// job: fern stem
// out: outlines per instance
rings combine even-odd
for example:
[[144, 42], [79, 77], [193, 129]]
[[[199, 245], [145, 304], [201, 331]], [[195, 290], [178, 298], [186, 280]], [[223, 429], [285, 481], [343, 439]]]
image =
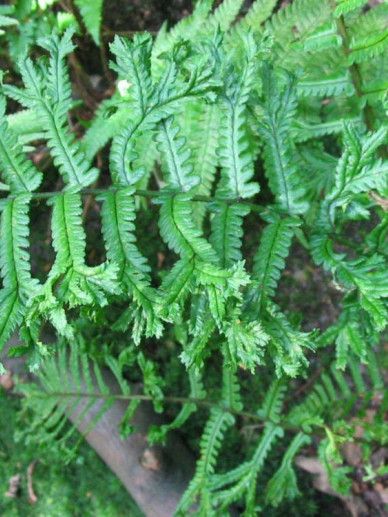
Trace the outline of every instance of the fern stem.
[[[258, 204], [245, 202], [238, 199], [227, 199], [221, 200], [215, 197], [200, 195], [196, 195], [191, 198], [191, 201], [207, 203], [220, 202], [229, 205], [243, 205], [258, 213], [264, 213], [268, 210], [265, 206]], [[85, 196], [90, 195], [96, 196], [108, 192], [115, 192], [128, 187], [125, 185], [123, 186], [117, 186], [105, 188], [86, 188], [81, 190], [80, 194]], [[37, 192], [31, 193], [31, 198], [35, 200], [45, 200], [63, 194], [63, 191], [52, 191], [48, 192]], [[156, 199], [162, 195], [162, 192], [157, 190], [146, 190], [140, 189], [135, 191], [134, 195], [151, 199]], [[12, 199], [16, 198], [16, 195], [9, 195], [6, 199]]]
[[[47, 392], [41, 395], [34, 393], [34, 398], [83, 398], [106, 400], [112, 399], [118, 401], [130, 402], [135, 400], [147, 402], [152, 402], [156, 399], [152, 395], [140, 394], [124, 394], [85, 392]], [[239, 410], [229, 407], [224, 411], [235, 416], [258, 421], [263, 427], [268, 424], [280, 427], [286, 431], [297, 433], [301, 432], [302, 428], [300, 426], [289, 424], [283, 419], [275, 421], [268, 417], [246, 411]], [[217, 407], [221, 407], [219, 402], [200, 398], [191, 397], [165, 396], [162, 401], [172, 404], [179, 404], [184, 405], [190, 403], [204, 407], [210, 410]], [[307, 435], [314, 435], [316, 438], [320, 436], [319, 429], [311, 430], [303, 429], [303, 433]], [[371, 443], [362, 438], [357, 438], [358, 442]], [[22, 394], [15, 392], [14, 395], [19, 396], [23, 396]], [[342, 436], [338, 430], [337, 435]], [[361, 392], [358, 396], [362, 396]]]
[[[154, 400], [154, 396], [143, 394], [124, 394], [85, 392], [50, 392], [43, 393], [42, 395], [34, 394], [34, 397], [45, 398], [49, 398], [53, 397], [58, 398], [81, 398], [100, 399], [105, 400], [109, 399], [125, 401], [139, 400], [140, 401], [151, 402]], [[220, 406], [219, 402], [200, 398], [172, 396], [166, 396], [162, 399], [169, 404], [185, 404], [190, 403], [211, 409]], [[243, 418], [259, 421], [264, 425], [267, 423], [272, 423], [275, 425], [280, 425], [279, 422], [274, 422], [270, 419], [251, 412], [237, 410], [230, 407], [228, 407], [227, 412]], [[300, 432], [300, 427], [281, 422], [281, 426], [285, 429], [296, 432]]]

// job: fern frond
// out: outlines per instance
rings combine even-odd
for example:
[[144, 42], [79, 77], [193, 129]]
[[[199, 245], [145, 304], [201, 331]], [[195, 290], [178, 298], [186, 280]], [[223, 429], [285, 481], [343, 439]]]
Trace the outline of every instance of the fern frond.
[[347, 26], [347, 30], [351, 37], [351, 39], [366, 36], [374, 32], [382, 32], [386, 26], [388, 14], [388, 7], [386, 3], [381, 3], [372, 7], [352, 21], [352, 23]]
[[281, 273], [285, 266], [285, 260], [288, 255], [292, 240], [296, 230], [300, 223], [298, 219], [294, 217], [289, 217], [283, 218], [275, 213], [268, 217], [268, 224], [265, 228], [262, 234], [259, 247], [254, 257], [253, 276], [254, 284], [253, 303], [258, 306], [256, 310], [260, 311], [263, 307], [268, 299], [274, 296], [275, 292]]
[[255, 0], [250, 7], [247, 13], [237, 24], [238, 27], [243, 29], [250, 28], [255, 32], [259, 32], [261, 24], [263, 24], [270, 16], [276, 6], [276, 0]]
[[366, 344], [358, 326], [355, 322], [350, 323], [345, 324], [338, 334], [336, 341], [336, 354], [337, 356], [336, 367], [343, 370], [345, 367], [352, 351], [363, 362], [365, 362], [367, 357]]
[[179, 303], [184, 301], [185, 298], [195, 284], [194, 280], [196, 268], [195, 259], [192, 257], [188, 259], [184, 258], [179, 260], [165, 277], [161, 286], [161, 290], [163, 298], [163, 304], [171, 319], [175, 320], [179, 313]]
[[144, 326], [144, 332], [146, 336], [161, 335], [162, 327], [157, 312], [160, 301], [156, 292], [151, 286], [151, 280], [149, 274], [150, 268], [146, 260], [137, 247], [135, 233], [135, 213], [134, 190], [132, 186], [115, 192], [111, 191], [100, 195], [99, 199], [103, 200], [102, 213], [102, 227], [107, 253], [108, 260], [119, 268], [118, 280], [122, 287], [122, 291], [126, 294], [130, 293], [141, 311], [139, 315], [133, 306], [129, 307], [115, 325], [122, 329], [129, 325], [125, 323], [134, 320], [134, 327], [139, 331], [133, 335], [137, 345]]
[[243, 219], [249, 212], [249, 207], [236, 204], [232, 205], [225, 203], [216, 203], [213, 205], [214, 215], [212, 219], [212, 226], [211, 243], [216, 251], [221, 262], [222, 267], [230, 267], [236, 262], [242, 259], [241, 249], [241, 244], [243, 233], [242, 227]]
[[4, 32], [1, 28], [13, 26], [19, 24], [18, 20], [15, 17], [11, 16], [14, 12], [14, 10], [13, 6], [3, 5], [1, 6], [0, 7], [0, 35], [4, 34]]
[[387, 164], [380, 160], [376, 160], [372, 163], [375, 151], [384, 141], [386, 137], [386, 128], [382, 127], [376, 132], [361, 138], [355, 128], [349, 125], [344, 125], [344, 140], [345, 150], [338, 162], [335, 174], [335, 185], [321, 206], [316, 222], [317, 230], [312, 238], [312, 253], [315, 261], [320, 264], [324, 264], [326, 268], [333, 271], [341, 264], [343, 256], [334, 253], [333, 244], [327, 236], [336, 217], [336, 209], [351, 201], [354, 195], [366, 192], [372, 189], [380, 190], [384, 189], [387, 183]]
[[352, 11], [360, 8], [364, 6], [367, 2], [367, 0], [336, 0], [337, 5], [333, 14], [337, 17], [348, 13]]
[[5, 93], [24, 105], [36, 111], [41, 120], [50, 151], [55, 164], [69, 187], [79, 189], [88, 185], [97, 179], [98, 171], [90, 166], [73, 135], [68, 130], [67, 114], [71, 101], [67, 71], [64, 62], [66, 56], [73, 48], [71, 41], [71, 31], [67, 31], [61, 40], [56, 35], [42, 42], [43, 47], [51, 50], [48, 70], [45, 79], [29, 58], [19, 64], [26, 89], [21, 90], [9, 85], [4, 86]]
[[213, 409], [205, 427], [200, 444], [200, 457], [197, 463], [195, 474], [180, 502], [176, 510], [177, 516], [187, 511], [199, 495], [201, 502], [201, 506], [208, 515], [213, 515], [212, 505], [213, 501], [210, 493], [208, 489], [208, 480], [210, 476], [214, 474], [217, 458], [226, 430], [234, 424], [234, 417], [229, 413], [220, 408]]
[[186, 147], [185, 149], [186, 138], [179, 136], [179, 127], [173, 123], [173, 118], [164, 119], [160, 124], [160, 130], [158, 134], [158, 141], [160, 145], [160, 150], [165, 161], [163, 169], [169, 188], [181, 192], [185, 192], [189, 191], [198, 184], [199, 179], [193, 175], [193, 166], [190, 159], [191, 155], [191, 151]]
[[283, 8], [278, 10], [268, 21], [266, 25], [267, 30], [272, 34], [275, 40], [281, 49], [287, 50], [291, 44], [295, 42], [296, 37], [300, 39], [309, 34], [315, 29], [320, 26], [330, 18], [332, 11], [332, 6], [330, 2], [326, 0], [295, 0]]
[[207, 32], [213, 31], [218, 28], [223, 32], [226, 32], [235, 20], [243, 4], [243, 0], [223, 0], [222, 2], [214, 11], [208, 18], [205, 27]]
[[[163, 119], [173, 115], [182, 99], [197, 98], [209, 93], [213, 86], [211, 79], [211, 74], [204, 64], [192, 68], [191, 75], [186, 83], [181, 83], [177, 78], [178, 70], [177, 65], [179, 61], [176, 51], [170, 56], [169, 65], [166, 69], [165, 74], [155, 86], [153, 93], [147, 104], [143, 106], [144, 112], [124, 127], [125, 117], [121, 118], [120, 109], [114, 116], [117, 122], [112, 125], [112, 129], [119, 129], [118, 133], [113, 140], [110, 159], [114, 181], [121, 184], [132, 184], [138, 179], [137, 175], [140, 171], [133, 173], [133, 162], [137, 159], [136, 142], [142, 134], [151, 133]], [[172, 137], [172, 128], [168, 136]], [[114, 136], [105, 134], [105, 138]], [[147, 98], [143, 98], [143, 104]], [[136, 180], [132, 180], [135, 174]], [[168, 144], [168, 139], [164, 141]], [[94, 130], [98, 129], [98, 125]]]
[[376, 360], [373, 360], [373, 352], [369, 351], [368, 356], [371, 361], [365, 368], [365, 377], [368, 381], [370, 387], [366, 387], [363, 376], [360, 371], [359, 364], [350, 360], [346, 371], [346, 375], [339, 370], [334, 362], [327, 371], [322, 374], [312, 389], [303, 400], [292, 407], [287, 416], [285, 421], [293, 425], [300, 426], [307, 432], [311, 432], [312, 426], [317, 425], [321, 425], [324, 417], [328, 422], [328, 417], [335, 420], [346, 416], [356, 405], [360, 398], [365, 397], [368, 391], [374, 392], [380, 390], [382, 387], [380, 374], [376, 371]]
[[2, 349], [9, 339], [14, 331], [16, 331], [22, 323], [26, 312], [26, 306], [18, 295], [17, 289], [10, 287], [12, 288], [2, 288], [0, 291], [0, 302], [2, 310], [0, 316], [0, 350]]
[[[259, 184], [250, 181], [254, 174], [253, 163], [253, 157], [249, 145], [245, 129], [246, 121], [246, 107], [250, 93], [253, 87], [253, 81], [256, 68], [256, 46], [251, 33], [243, 39], [246, 50], [246, 58], [241, 77], [237, 78], [235, 70], [227, 80], [227, 84], [223, 101], [219, 153], [221, 169], [221, 178], [216, 193], [216, 199], [251, 197], [259, 191]], [[222, 267], [229, 267], [234, 263], [241, 260], [242, 219], [249, 213], [249, 209], [241, 205], [231, 205], [221, 202], [214, 205], [215, 212], [212, 219], [212, 230], [211, 241], [219, 256]], [[232, 336], [237, 337], [233, 331], [233, 324], [228, 331], [230, 337], [234, 342], [233, 349], [237, 344]]]
[[292, 466], [292, 463], [299, 449], [311, 442], [311, 438], [303, 433], [298, 433], [292, 441], [283, 457], [281, 465], [269, 482], [266, 491], [266, 502], [267, 502], [274, 506], [278, 506], [280, 502], [286, 499], [292, 499], [299, 495], [295, 472]]
[[224, 101], [222, 106], [223, 114], [220, 131], [220, 149], [221, 181], [217, 193], [218, 197], [244, 198], [251, 197], [259, 191], [259, 185], [255, 182], [250, 182], [254, 174], [252, 157], [249, 152], [249, 146], [245, 132], [246, 118], [246, 105], [255, 80], [256, 63], [255, 59], [257, 48], [252, 35], [248, 33], [244, 40], [246, 51], [245, 63], [241, 74], [237, 75], [237, 71], [229, 74]]
[[250, 492], [256, 485], [256, 478], [263, 466], [267, 456], [276, 441], [283, 436], [283, 430], [279, 427], [269, 422], [265, 427], [262, 436], [261, 436], [255, 451], [250, 460], [242, 464], [232, 471], [219, 475], [214, 478], [213, 489], [223, 488], [214, 494], [215, 501], [223, 507], [221, 508], [226, 508], [231, 504], [244, 496], [250, 497]]
[[370, 259], [363, 259], [352, 261], [339, 265], [337, 270], [340, 281], [346, 286], [351, 288], [356, 287], [359, 293], [359, 301], [361, 306], [372, 318], [378, 330], [384, 329], [387, 324], [388, 318], [388, 308], [387, 304], [388, 294], [388, 281], [385, 273], [387, 264], [385, 260], [377, 256]]
[[30, 198], [30, 194], [20, 194], [13, 199], [1, 201], [1, 220], [0, 235], [1, 239], [0, 252], [0, 267], [3, 286], [0, 292], [1, 309], [0, 324], [0, 349], [5, 345], [11, 334], [21, 323], [26, 311], [27, 302], [32, 299], [38, 288], [38, 282], [31, 277], [30, 264], [28, 251], [29, 245], [28, 239], [29, 235], [29, 217], [28, 217]]
[[90, 267], [85, 264], [85, 255], [86, 239], [82, 224], [82, 211], [81, 198], [78, 193], [64, 193], [55, 197], [53, 201], [52, 231], [53, 237], [53, 246], [56, 252], [56, 257], [46, 283], [38, 299], [43, 296], [43, 302], [39, 300], [43, 305], [50, 300], [50, 292], [56, 283], [61, 280], [58, 290], [58, 297], [61, 302], [73, 306], [97, 303], [104, 306], [107, 302], [106, 293], [115, 293], [118, 289], [116, 281], [117, 269], [115, 265], [106, 263], [95, 267]]
[[[178, 124], [183, 130], [192, 151], [193, 177], [200, 178], [195, 192], [199, 195], [209, 196], [211, 192], [216, 174], [216, 170], [218, 165], [218, 150], [219, 136], [218, 132], [220, 120], [220, 110], [217, 102], [205, 104], [200, 100], [194, 100], [187, 108], [178, 119]], [[205, 207], [199, 203], [193, 207], [193, 213], [199, 224], [201, 224], [205, 213]]]
[[[62, 343], [56, 355], [44, 359], [37, 373], [39, 383], [33, 384], [21, 384], [19, 389], [25, 395], [24, 406], [33, 410], [34, 418], [31, 428], [40, 428], [40, 432], [46, 434], [46, 439], [56, 440], [64, 446], [78, 425], [84, 428], [84, 434], [89, 433], [111, 407], [118, 395], [130, 395], [131, 391], [127, 382], [123, 379], [120, 369], [114, 359], [110, 358], [107, 365], [112, 376], [116, 379], [118, 386], [116, 393], [112, 393], [112, 387], [108, 382], [100, 366], [93, 360], [88, 359], [81, 351], [82, 340], [74, 342], [70, 348]], [[72, 421], [74, 426], [66, 428], [66, 422], [69, 417]], [[85, 418], [91, 421], [86, 426], [82, 424]], [[94, 417], [90, 420], [89, 413], [94, 413]]]
[[94, 42], [98, 45], [100, 44], [100, 28], [102, 20], [103, 4], [103, 0], [75, 0], [75, 4], [78, 8], [86, 28], [93, 38]]
[[354, 87], [349, 75], [347, 74], [337, 77], [328, 77], [318, 80], [303, 80], [298, 82], [297, 87], [297, 93], [301, 96], [320, 96], [324, 97], [343, 95], [341, 94], [350, 95], [354, 95]]
[[281, 417], [283, 405], [284, 398], [286, 393], [287, 387], [286, 383], [284, 383], [282, 379], [275, 379], [271, 384], [266, 393], [265, 397], [261, 406], [258, 411], [258, 415], [266, 421], [269, 421], [274, 423], [278, 423]]
[[[171, 422], [158, 427], [152, 427], [148, 435], [151, 442], [164, 442], [168, 433], [172, 430], [181, 428], [187, 421], [190, 417], [197, 409], [195, 402], [189, 402], [184, 404], [179, 412]], [[188, 373], [190, 385], [190, 398], [198, 400], [204, 398], [206, 394], [202, 380], [202, 375], [197, 371], [191, 368]]]
[[196, 4], [192, 15], [184, 18], [179, 22], [169, 31], [167, 31], [166, 24], [163, 25], [158, 34], [155, 41], [152, 52], [152, 74], [154, 79], [158, 79], [161, 72], [161, 68], [160, 57], [170, 50], [181, 40], [192, 40], [195, 36], [203, 27], [212, 8], [214, 0], [199, 0]]
[[226, 349], [226, 363], [228, 367], [236, 367], [238, 364], [244, 368], [248, 369], [253, 373], [256, 366], [262, 364], [265, 348], [269, 341], [269, 337], [265, 332], [259, 322], [242, 322], [238, 319], [227, 323], [224, 327], [224, 332], [227, 340]]
[[16, 136], [9, 126], [5, 114], [5, 103], [4, 98], [0, 97], [0, 116], [1, 120], [0, 125], [0, 172], [6, 182], [10, 187], [11, 192], [17, 193], [26, 192], [30, 192], [36, 190], [42, 181], [42, 174], [36, 168], [31, 161], [26, 158]]
[[340, 35], [338, 33], [336, 24], [332, 21], [331, 21], [320, 26], [309, 35], [303, 40], [303, 47], [305, 51], [320, 52], [327, 49], [340, 47], [342, 42]]
[[53, 105], [60, 111], [59, 116], [67, 116], [67, 113], [71, 106], [72, 94], [70, 79], [68, 70], [65, 64], [65, 59], [75, 48], [72, 42], [72, 37], [74, 32], [69, 28], [60, 39], [57, 35], [40, 39], [39, 44], [42, 48], [49, 52], [50, 56], [47, 83], [45, 86], [46, 91], [51, 100]]
[[350, 44], [349, 63], [360, 63], [371, 59], [386, 51], [388, 44], [388, 28], [386, 30], [363, 37], [364, 38], [353, 39]]
[[166, 197], [163, 203], [160, 212], [160, 232], [162, 237], [171, 249], [183, 257], [190, 258], [196, 257], [206, 263], [218, 264], [218, 259], [217, 254], [207, 241], [202, 236], [200, 231], [192, 221], [191, 208], [189, 201], [192, 195], [186, 193]]
[[16, 112], [7, 115], [7, 123], [12, 132], [17, 135], [19, 143], [23, 144], [36, 139], [43, 138], [43, 134], [41, 131], [41, 127], [39, 122], [35, 114], [32, 110], [20, 110]]
[[237, 372], [235, 368], [230, 368], [225, 362], [223, 366], [223, 370], [222, 397], [224, 402], [229, 409], [234, 411], [238, 411], [242, 409], [243, 405], [240, 391], [240, 387]]
[[349, 119], [341, 118], [336, 120], [332, 120], [314, 124], [312, 124], [301, 119], [295, 120], [293, 126], [293, 139], [295, 143], [304, 142], [311, 139], [316, 139], [323, 136], [333, 134], [337, 134], [343, 131], [344, 124], [354, 127], [363, 128], [363, 121], [361, 117], [356, 118]]
[[264, 109], [264, 116], [260, 126], [260, 131], [265, 143], [265, 156], [266, 174], [272, 191], [280, 208], [290, 214], [302, 213], [307, 209], [308, 205], [305, 199], [305, 190], [300, 179], [295, 166], [292, 161], [292, 151], [290, 137], [291, 120], [295, 112], [296, 106], [294, 82], [290, 76], [285, 77], [285, 87], [281, 90], [273, 72], [269, 67], [265, 65], [263, 73]]
[[148, 106], [149, 101], [152, 94], [152, 86], [150, 64], [152, 41], [150, 34], [145, 33], [135, 35], [132, 41], [116, 36], [110, 47], [111, 52], [115, 55], [115, 62], [111, 64], [112, 69], [117, 72], [120, 80], [127, 81], [127, 87], [125, 90], [125, 101], [130, 103], [135, 115], [143, 116]]
[[310, 333], [303, 332], [296, 329], [292, 326], [283, 313], [279, 311], [275, 304], [267, 305], [267, 314], [263, 320], [264, 329], [271, 339], [270, 342], [275, 349], [274, 358], [277, 373], [280, 377], [282, 371], [291, 377], [295, 377], [308, 363], [305, 353], [309, 350], [314, 350], [315, 346]]

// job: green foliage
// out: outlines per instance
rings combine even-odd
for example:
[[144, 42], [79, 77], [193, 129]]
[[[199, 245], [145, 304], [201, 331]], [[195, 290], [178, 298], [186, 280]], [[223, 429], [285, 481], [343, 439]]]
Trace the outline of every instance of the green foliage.
[[79, 10], [83, 21], [87, 30], [91, 35], [96, 44], [100, 44], [100, 30], [102, 19], [103, 4], [103, 0], [92, 1], [90, 0], [75, 0], [75, 4]]
[[[169, 30], [164, 24], [155, 40], [146, 32], [129, 39], [116, 36], [110, 46], [118, 89], [100, 105], [82, 137], [73, 130], [74, 102], [67, 62], [76, 25], [48, 36], [43, 30], [32, 59], [26, 56], [34, 38], [18, 54], [19, 87], [3, 79], [0, 106], [1, 241], [0, 346], [19, 328], [22, 344], [10, 353], [27, 353], [41, 384], [24, 385], [25, 406], [35, 414], [31, 427], [38, 440], [55, 440], [64, 449], [71, 433], [66, 424], [70, 406], [80, 407], [79, 420], [100, 401], [98, 417], [118, 398], [129, 402], [121, 433], [132, 433], [130, 420], [141, 398], [152, 400], [156, 411], [163, 412], [168, 404], [182, 403], [169, 414], [169, 422], [149, 430], [150, 441], [164, 441], [172, 429], [184, 430], [194, 422], [203, 427], [195, 473], [176, 512], [185, 516], [194, 505], [198, 515], [222, 515], [233, 502], [242, 503], [246, 516], [299, 495], [293, 461], [305, 445], [319, 443], [319, 454], [335, 489], [343, 494], [350, 485], [349, 467], [341, 465], [340, 445], [353, 436], [347, 430], [360, 411], [354, 399], [382, 389], [376, 354], [388, 319], [387, 224], [388, 167], [384, 156], [383, 91], [369, 94], [384, 61], [386, 8], [380, 5], [364, 12], [362, 1], [295, 0], [279, 10], [273, 0], [256, 0], [245, 17], [238, 17], [242, 2], [225, 0], [215, 10], [210, 0], [197, 1], [193, 13]], [[314, 264], [305, 265], [338, 289], [338, 313], [323, 331], [321, 322], [282, 302], [282, 281], [299, 246]], [[28, 211], [39, 201], [47, 202], [54, 258], [45, 276], [30, 249], [30, 232], [36, 232]], [[77, 1], [84, 23], [98, 43], [101, 4]], [[38, 138], [45, 143], [51, 158], [50, 174], [57, 182], [43, 175], [29, 153], [35, 151]], [[228, 446], [251, 419], [257, 424], [250, 440], [229, 458]], [[94, 198], [102, 236], [90, 234], [86, 196]], [[43, 342], [48, 321], [58, 341], [54, 354]], [[117, 379], [117, 392], [112, 392], [104, 381], [103, 364]], [[4, 95], [26, 109], [7, 116]], [[301, 383], [318, 369], [323, 372], [315, 386]], [[143, 395], [131, 393], [129, 380], [142, 381]], [[372, 422], [371, 443], [380, 441], [379, 422]], [[294, 400], [300, 386], [305, 395]]]

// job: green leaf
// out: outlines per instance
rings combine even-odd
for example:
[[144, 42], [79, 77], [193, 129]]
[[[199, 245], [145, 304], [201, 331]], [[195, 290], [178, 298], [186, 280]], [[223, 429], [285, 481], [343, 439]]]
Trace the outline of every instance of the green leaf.
[[253, 322], [247, 323], [237, 320], [226, 324], [224, 332], [227, 339], [227, 364], [230, 366], [240, 366], [249, 370], [253, 373], [256, 366], [263, 363], [264, 350], [269, 341], [269, 337], [265, 332], [259, 322]]
[[98, 45], [100, 44], [100, 29], [102, 20], [103, 8], [103, 0], [74, 0], [76, 5], [79, 10], [86, 28], [93, 38], [94, 42]]
[[353, 10], [363, 7], [367, 2], [367, 0], [336, 0], [337, 6], [334, 12], [334, 16], [338, 17], [352, 11]]
[[305, 212], [308, 206], [305, 190], [301, 177], [292, 159], [292, 149], [290, 135], [291, 121], [296, 109], [295, 88], [295, 81], [288, 75], [284, 76], [285, 86], [281, 89], [274, 73], [266, 64], [263, 68], [264, 114], [260, 127], [260, 133], [265, 143], [265, 151], [264, 155], [266, 168], [266, 173], [270, 188], [280, 209], [290, 214], [296, 214]]
[[15, 193], [26, 192], [36, 190], [42, 181], [42, 174], [36, 168], [31, 161], [26, 158], [22, 148], [18, 142], [17, 137], [11, 129], [5, 116], [5, 103], [4, 98], [0, 97], [0, 116], [2, 119], [0, 123], [0, 171], [6, 182], [10, 187], [11, 191]]
[[252, 303], [257, 306], [259, 312], [268, 299], [274, 296], [281, 273], [285, 266], [285, 260], [288, 255], [293, 237], [297, 228], [301, 223], [296, 217], [287, 217], [283, 218], [274, 213], [267, 218], [268, 224], [265, 228], [262, 234], [259, 247], [254, 257], [253, 275], [254, 285], [252, 289]]
[[310, 437], [302, 433], [298, 433], [294, 438], [283, 457], [281, 465], [269, 482], [267, 486], [266, 495], [266, 502], [274, 506], [278, 506], [284, 499], [292, 499], [299, 495], [295, 472], [292, 466], [292, 462], [299, 449], [305, 445], [310, 443], [311, 441]]
[[20, 194], [16, 197], [2, 202], [1, 211], [0, 242], [0, 267], [3, 286], [0, 292], [0, 348], [2, 348], [14, 330], [21, 324], [26, 312], [27, 303], [34, 297], [38, 287], [38, 281], [31, 277], [30, 257], [28, 252], [29, 244], [29, 217], [28, 217], [30, 198], [30, 194]]
[[221, 181], [217, 191], [217, 196], [221, 198], [244, 198], [251, 197], [259, 191], [259, 184], [250, 181], [254, 175], [253, 162], [246, 133], [246, 106], [254, 84], [257, 67], [256, 56], [257, 48], [252, 35], [248, 33], [244, 40], [246, 51], [242, 72], [228, 70], [228, 76], [226, 80], [226, 90], [222, 105], [222, 116], [220, 132], [220, 145], [219, 150], [220, 164], [222, 168], [221, 175]]

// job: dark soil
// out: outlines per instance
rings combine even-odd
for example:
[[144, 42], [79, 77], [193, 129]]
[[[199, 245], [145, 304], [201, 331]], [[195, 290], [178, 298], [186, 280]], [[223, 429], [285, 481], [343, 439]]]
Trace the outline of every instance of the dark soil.
[[[140, 30], [157, 31], [165, 20], [172, 25], [192, 12], [193, 6], [192, 0], [130, 0], [126, 5], [120, 4], [120, 13], [116, 12], [115, 5], [118, 3], [114, 0], [106, 0], [105, 5], [104, 22], [106, 29], [117, 31], [136, 31]], [[253, 0], [246, 0], [242, 12], [247, 9], [253, 2]], [[216, 5], [221, 1], [215, 1]]]
[[114, 6], [118, 3], [114, 0], [106, 0], [104, 10], [104, 26], [110, 30], [115, 31], [137, 31], [142, 30], [157, 31], [165, 20], [172, 24], [191, 13], [192, 9], [192, 0], [175, 0], [171, 1], [165, 0], [132, 0], [126, 3], [120, 2], [120, 12], [118, 13]]

